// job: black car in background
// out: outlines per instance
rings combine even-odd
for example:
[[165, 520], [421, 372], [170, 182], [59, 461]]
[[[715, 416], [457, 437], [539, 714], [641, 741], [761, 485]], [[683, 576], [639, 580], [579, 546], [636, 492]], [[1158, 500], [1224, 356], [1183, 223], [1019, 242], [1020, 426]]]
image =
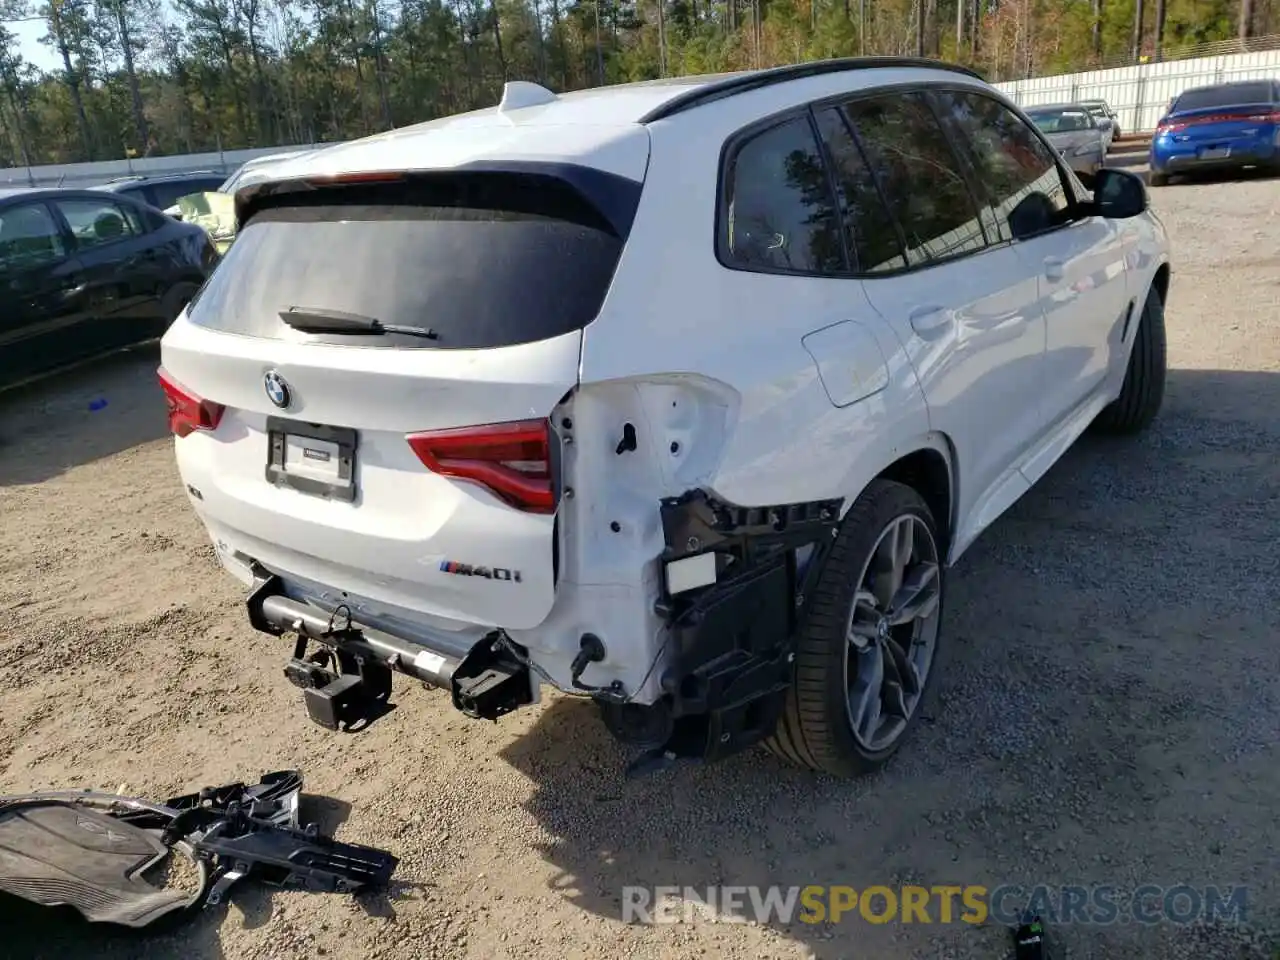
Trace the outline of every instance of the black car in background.
[[135, 199], [161, 210], [171, 206], [182, 196], [216, 190], [225, 181], [225, 175], [211, 170], [194, 173], [167, 175], [124, 177], [93, 188], [115, 193]]
[[214, 268], [219, 257], [204, 229], [175, 221], [147, 205], [127, 197], [93, 189], [0, 189], [0, 388], [114, 349], [160, 336]]

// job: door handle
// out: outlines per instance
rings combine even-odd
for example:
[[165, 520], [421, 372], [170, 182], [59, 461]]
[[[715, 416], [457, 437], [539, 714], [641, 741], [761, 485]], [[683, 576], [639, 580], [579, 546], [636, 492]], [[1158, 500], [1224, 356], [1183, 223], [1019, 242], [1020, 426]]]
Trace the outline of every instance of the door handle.
[[1049, 257], [1044, 259], [1044, 273], [1047, 278], [1052, 281], [1059, 281], [1063, 279], [1065, 275], [1065, 264], [1063, 260], [1055, 257]]
[[943, 307], [936, 305], [925, 305], [914, 308], [909, 315], [909, 320], [914, 331], [922, 337], [928, 337], [933, 335], [950, 323], [951, 317], [949, 312]]

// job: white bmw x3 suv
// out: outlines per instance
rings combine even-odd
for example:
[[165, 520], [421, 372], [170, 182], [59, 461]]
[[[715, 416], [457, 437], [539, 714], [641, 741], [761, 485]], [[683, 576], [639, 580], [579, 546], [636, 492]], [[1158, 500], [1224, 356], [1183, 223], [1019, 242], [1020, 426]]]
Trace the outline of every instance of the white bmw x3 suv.
[[1136, 176], [1105, 169], [1086, 188], [1018, 108], [975, 74], [932, 61], [869, 58], [556, 94], [532, 83], [508, 83], [499, 106], [394, 131], [285, 162], [268, 182], [237, 193], [238, 241], [163, 340], [161, 373], [182, 481], [225, 566], [248, 587], [248, 618], [256, 630], [294, 640], [286, 670], [315, 720], [333, 729], [362, 726], [385, 710], [395, 671], [447, 690], [458, 710], [490, 720], [538, 699], [542, 684], [596, 699], [609, 730], [641, 752], [634, 769], [680, 757], [715, 759], [759, 741], [793, 762], [842, 776], [877, 768], [898, 749], [937, 678], [946, 569], [1092, 425], [1121, 433], [1143, 429], [1161, 406], [1165, 375], [1164, 303], [1170, 278], [1166, 234]]

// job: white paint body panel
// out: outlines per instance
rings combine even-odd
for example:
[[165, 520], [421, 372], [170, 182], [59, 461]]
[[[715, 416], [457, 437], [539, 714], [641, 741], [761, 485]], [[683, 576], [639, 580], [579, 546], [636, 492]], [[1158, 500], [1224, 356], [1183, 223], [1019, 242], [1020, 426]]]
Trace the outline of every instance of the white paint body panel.
[[[614, 279], [598, 317], [581, 332], [546, 342], [488, 351], [366, 350], [217, 335], [179, 319], [163, 340], [164, 364], [178, 380], [230, 407], [221, 429], [176, 441], [179, 468], [227, 566], [244, 579], [244, 555], [284, 573], [300, 594], [354, 603], [357, 615], [439, 650], [463, 649], [493, 625], [504, 627], [554, 683], [568, 689], [570, 663], [586, 631], [602, 638], [608, 655], [581, 677], [589, 685], [618, 681], [642, 703], [657, 696], [664, 636], [652, 606], [662, 580], [659, 499], [702, 488], [739, 505], [767, 505], [843, 497], [847, 508], [873, 479], [904, 455], [932, 449], [948, 463], [954, 492], [951, 561], [1043, 474], [1120, 388], [1133, 338], [1119, 339], [1128, 302], [1140, 305], [1167, 253], [1163, 229], [1152, 215], [1118, 224], [1097, 220], [902, 276], [867, 281], [755, 274], [726, 269], [716, 260], [714, 236], [720, 152], [727, 138], [758, 119], [819, 98], [874, 86], [942, 79], [991, 90], [979, 81], [923, 68], [879, 68], [818, 76], [755, 89], [643, 126], [633, 121], [684, 88], [659, 84], [596, 91], [509, 111], [478, 111], [323, 151], [291, 163], [281, 177], [354, 170], [446, 168], [475, 160], [554, 159], [596, 167], [644, 182], [643, 194]], [[567, 495], [556, 518], [524, 515], [471, 488], [428, 473], [414, 460], [402, 434], [435, 427], [549, 416], [574, 424], [560, 464]], [[275, 367], [298, 389], [306, 418], [362, 430], [361, 504], [320, 503], [262, 482], [265, 371]], [[424, 558], [444, 556], [466, 562], [503, 562], [524, 572], [520, 592], [434, 575]], [[636, 431], [636, 450], [616, 451], [626, 423]], [[559, 579], [552, 585], [552, 538], [558, 538]], [[1060, 275], [1045, 273], [1046, 259], [1062, 263]]]
[[[343, 591], [373, 605], [371, 609], [415, 610], [450, 628], [499, 616], [507, 626], [533, 626], [545, 619], [554, 599], [551, 558], [554, 517], [515, 512], [476, 485], [451, 482], [424, 469], [404, 438], [412, 432], [545, 416], [576, 381], [581, 334], [575, 333], [523, 347], [480, 351], [389, 350], [270, 341], [213, 332], [190, 323], [183, 313], [163, 338], [163, 365], [177, 381], [228, 406], [217, 431], [180, 438], [175, 443], [182, 480], [201, 494], [191, 502], [218, 542], [267, 566]], [[262, 381], [268, 370], [278, 371], [291, 386], [295, 399], [288, 418], [360, 430], [356, 472], [360, 494], [356, 504], [324, 500], [265, 482], [267, 416], [282, 414], [269, 403]], [[521, 590], [506, 589], [513, 584], [441, 573], [441, 560], [493, 566], [495, 554], [522, 573]]]

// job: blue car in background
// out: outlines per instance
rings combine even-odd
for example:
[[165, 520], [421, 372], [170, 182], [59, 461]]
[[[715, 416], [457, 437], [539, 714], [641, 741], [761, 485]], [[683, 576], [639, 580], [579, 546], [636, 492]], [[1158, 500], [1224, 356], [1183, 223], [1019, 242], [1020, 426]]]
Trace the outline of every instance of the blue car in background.
[[1150, 153], [1150, 182], [1153, 187], [1164, 186], [1172, 176], [1203, 171], [1239, 170], [1249, 167], [1263, 168], [1271, 172], [1280, 172], [1280, 80], [1252, 80], [1193, 88], [1183, 92], [1173, 100], [1153, 135]]

